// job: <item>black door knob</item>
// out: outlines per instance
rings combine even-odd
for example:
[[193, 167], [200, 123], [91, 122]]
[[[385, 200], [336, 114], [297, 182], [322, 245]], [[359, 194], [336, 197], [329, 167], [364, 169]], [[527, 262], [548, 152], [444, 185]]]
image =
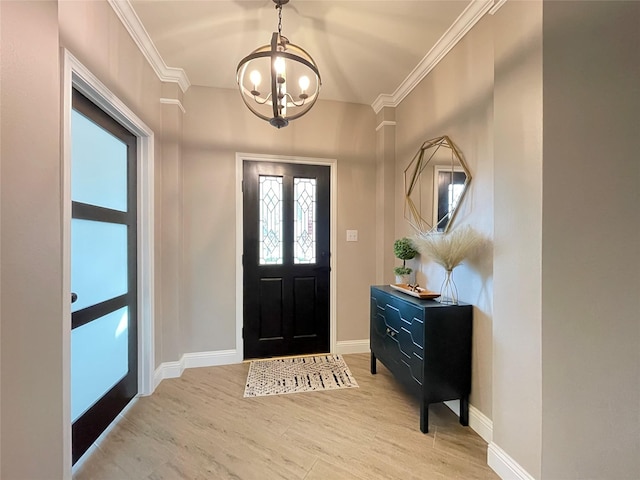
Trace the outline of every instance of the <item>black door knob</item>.
[[78, 297], [76, 293], [72, 292], [71, 295], [71, 303], [74, 303], [77, 299]]

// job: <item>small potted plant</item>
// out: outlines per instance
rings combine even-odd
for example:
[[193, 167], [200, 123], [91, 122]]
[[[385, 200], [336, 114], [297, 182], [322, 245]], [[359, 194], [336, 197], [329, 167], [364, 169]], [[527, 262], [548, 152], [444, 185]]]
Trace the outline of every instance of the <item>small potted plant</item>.
[[396, 276], [396, 283], [402, 284], [406, 284], [410, 283], [409, 278], [413, 270], [409, 267], [406, 266], [406, 261], [414, 258], [419, 252], [414, 248], [410, 239], [404, 237], [394, 242], [394, 253], [397, 258], [403, 261], [402, 266], [394, 267], [394, 272]]

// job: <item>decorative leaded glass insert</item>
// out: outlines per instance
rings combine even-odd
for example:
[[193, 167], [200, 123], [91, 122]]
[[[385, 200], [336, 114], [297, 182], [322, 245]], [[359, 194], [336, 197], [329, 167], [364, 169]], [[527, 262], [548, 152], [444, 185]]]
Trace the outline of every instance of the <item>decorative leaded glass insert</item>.
[[283, 264], [283, 180], [281, 176], [259, 176], [259, 199], [260, 203], [259, 224], [260, 237], [259, 242], [259, 264], [263, 265], [274, 264]]
[[316, 178], [294, 178], [294, 264], [308, 264], [316, 262]]

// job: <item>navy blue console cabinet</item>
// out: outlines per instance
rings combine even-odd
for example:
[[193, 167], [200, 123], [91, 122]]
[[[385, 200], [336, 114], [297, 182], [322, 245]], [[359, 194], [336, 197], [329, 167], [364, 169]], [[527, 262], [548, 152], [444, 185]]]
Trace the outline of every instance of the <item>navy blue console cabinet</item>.
[[423, 433], [428, 433], [428, 404], [460, 399], [460, 423], [468, 426], [468, 402], [471, 385], [472, 306], [463, 304], [457, 305], [443, 305], [434, 300], [422, 300], [395, 290], [388, 286], [371, 286], [370, 325], [371, 373], [376, 374], [376, 360], [381, 361], [400, 383], [420, 398], [420, 428]]

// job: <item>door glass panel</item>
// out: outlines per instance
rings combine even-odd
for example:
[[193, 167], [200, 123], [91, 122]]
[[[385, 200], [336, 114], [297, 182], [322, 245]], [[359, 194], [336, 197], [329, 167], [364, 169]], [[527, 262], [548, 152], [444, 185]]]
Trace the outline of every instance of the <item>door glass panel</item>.
[[127, 374], [128, 370], [128, 333], [129, 323], [128, 308], [124, 307], [80, 327], [73, 329], [71, 335], [71, 381], [72, 391], [71, 398], [72, 422], [80, 416]]
[[262, 265], [283, 263], [283, 182], [282, 177], [272, 176], [259, 176], [259, 230], [260, 234], [259, 243], [259, 263]]
[[316, 178], [294, 178], [294, 203], [295, 207], [294, 220], [294, 264], [308, 264], [316, 262]]
[[127, 148], [126, 144], [78, 112], [73, 109], [72, 114], [72, 200], [78, 202], [109, 208], [121, 211], [127, 211]]
[[128, 292], [127, 247], [127, 225], [76, 219], [72, 219], [71, 246], [71, 291], [77, 294], [77, 301], [72, 304], [72, 311], [77, 311], [81, 309], [124, 294]]
[[437, 210], [437, 221], [436, 223], [438, 231], [444, 231], [446, 226], [451, 219], [458, 202], [464, 190], [467, 177], [464, 172], [454, 171], [455, 172], [441, 170], [437, 172], [437, 200], [435, 207]]

